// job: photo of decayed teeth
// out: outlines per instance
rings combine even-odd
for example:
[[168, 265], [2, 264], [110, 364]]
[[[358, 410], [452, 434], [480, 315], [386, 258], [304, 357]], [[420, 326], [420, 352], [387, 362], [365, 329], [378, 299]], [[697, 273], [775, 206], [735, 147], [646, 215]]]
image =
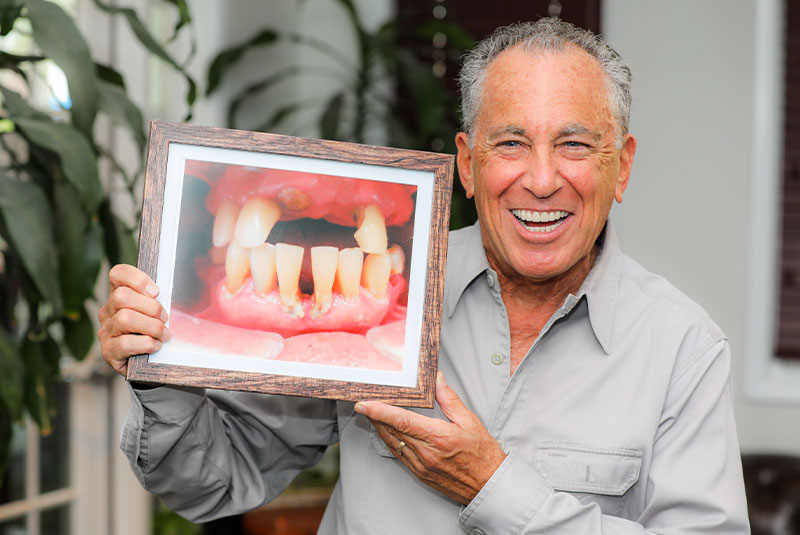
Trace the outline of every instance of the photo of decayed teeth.
[[235, 354], [301, 362], [392, 370], [402, 367], [410, 254], [413, 234], [416, 185], [188, 160], [185, 166], [170, 326], [174, 343], [188, 349], [202, 338], [202, 351], [230, 351], [229, 336], [238, 337]]

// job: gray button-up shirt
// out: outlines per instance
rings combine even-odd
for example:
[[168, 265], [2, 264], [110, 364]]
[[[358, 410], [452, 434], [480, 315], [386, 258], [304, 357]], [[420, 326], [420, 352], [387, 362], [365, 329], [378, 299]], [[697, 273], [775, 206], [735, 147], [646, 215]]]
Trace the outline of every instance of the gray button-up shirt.
[[[317, 461], [328, 444], [341, 441], [341, 475], [318, 532], [325, 534], [518, 534], [749, 533], [738, 445], [732, 411], [727, 338], [699, 307], [665, 281], [620, 253], [611, 225], [605, 230], [601, 253], [577, 295], [569, 295], [541, 332], [514, 375], [510, 376], [510, 334], [497, 276], [488, 265], [477, 225], [450, 234], [439, 365], [447, 381], [510, 455], [468, 507], [455, 503], [417, 480], [387, 448], [364, 417], [354, 413], [352, 403], [253, 394], [165, 388], [133, 392], [133, 402], [120, 442], [142, 484], [183, 515], [199, 520], [249, 510], [277, 496], [301, 469]], [[439, 406], [419, 413], [443, 419]]]

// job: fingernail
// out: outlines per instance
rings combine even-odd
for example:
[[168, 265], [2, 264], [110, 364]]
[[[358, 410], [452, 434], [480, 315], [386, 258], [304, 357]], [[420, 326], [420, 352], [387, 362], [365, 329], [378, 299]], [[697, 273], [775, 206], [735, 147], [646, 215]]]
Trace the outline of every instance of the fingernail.
[[162, 307], [161, 311], [160, 318], [162, 322], [166, 323], [168, 319], [168, 316], [165, 310]]
[[364, 402], [358, 402], [354, 405], [354, 409], [356, 413], [357, 412], [361, 414], [364, 414], [366, 409]]
[[164, 329], [163, 340], [165, 342], [169, 341], [171, 338], [171, 333], [169, 329], [165, 327]]
[[156, 297], [158, 294], [158, 288], [153, 282], [147, 284], [146, 288], [146, 292], [152, 297]]
[[441, 371], [437, 371], [436, 381], [437, 385], [440, 384], [444, 384], [444, 377], [442, 372]]

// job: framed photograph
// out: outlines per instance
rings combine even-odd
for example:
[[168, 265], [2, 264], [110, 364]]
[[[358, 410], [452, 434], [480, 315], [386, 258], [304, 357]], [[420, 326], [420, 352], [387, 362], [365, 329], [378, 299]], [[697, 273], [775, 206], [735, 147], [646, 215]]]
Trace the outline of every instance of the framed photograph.
[[454, 158], [450, 155], [164, 122], [151, 122], [138, 264], [160, 287], [159, 299], [168, 313], [172, 337], [157, 353], [130, 358], [127, 379], [133, 381], [272, 393], [353, 401], [377, 399], [402, 406], [433, 407]]

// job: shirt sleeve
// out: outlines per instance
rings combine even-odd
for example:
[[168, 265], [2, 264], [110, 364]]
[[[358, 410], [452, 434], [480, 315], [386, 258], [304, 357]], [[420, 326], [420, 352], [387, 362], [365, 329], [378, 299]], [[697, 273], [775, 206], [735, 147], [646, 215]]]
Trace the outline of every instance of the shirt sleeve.
[[148, 390], [131, 389], [132, 401], [126, 422], [122, 429], [120, 445], [129, 460], [134, 473], [144, 488], [162, 499], [166, 505], [188, 519], [201, 522], [251, 510], [278, 496], [301, 470], [318, 462], [328, 445], [337, 442], [336, 405], [334, 401], [246, 393], [170, 387], [160, 387]]
[[521, 535], [579, 533], [612, 534], [706, 534], [710, 533], [747, 534], [749, 530], [740, 456], [733, 414], [730, 374], [730, 354], [727, 341], [717, 340], [686, 368], [674, 375], [665, 401], [657, 434], [654, 440], [649, 477], [636, 484], [646, 486], [644, 510], [636, 521], [605, 515], [597, 504], [583, 504], [570, 494], [553, 490], [532, 464], [511, 452], [490, 480], [461, 514], [460, 521], [468, 533]]

